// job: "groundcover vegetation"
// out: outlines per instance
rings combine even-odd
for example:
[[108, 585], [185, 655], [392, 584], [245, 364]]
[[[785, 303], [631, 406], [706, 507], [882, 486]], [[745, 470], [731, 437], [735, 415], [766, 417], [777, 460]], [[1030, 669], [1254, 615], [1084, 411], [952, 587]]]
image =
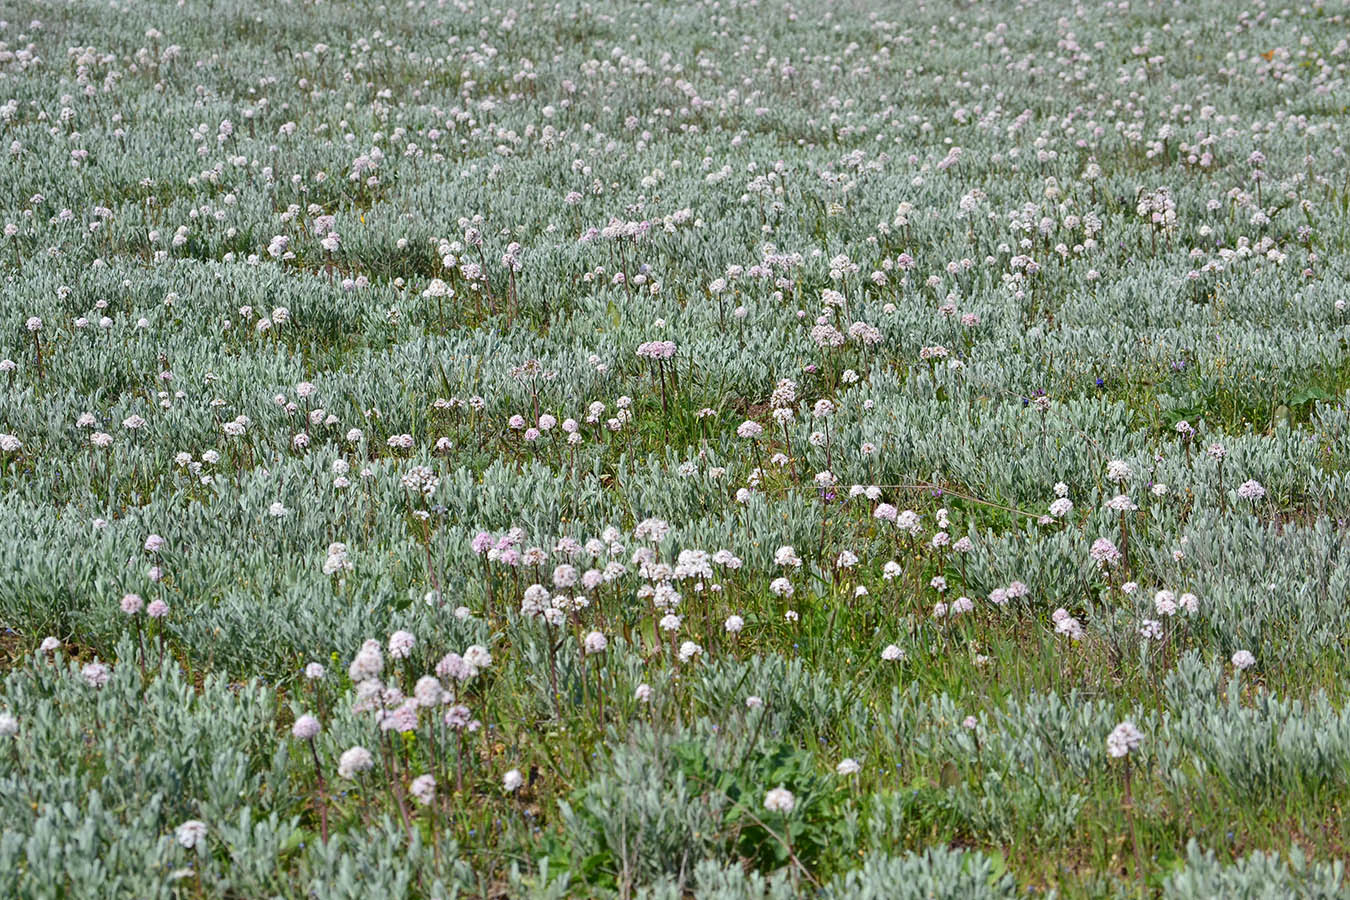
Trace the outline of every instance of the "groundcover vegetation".
[[1347, 897], [1342, 858], [1350, 837], [1350, 556], [1344, 521], [1350, 512], [1350, 162], [1346, 157], [1350, 18], [1334, 2], [701, 2], [8, 0], [0, 11], [0, 889], [4, 897], [702, 898]]

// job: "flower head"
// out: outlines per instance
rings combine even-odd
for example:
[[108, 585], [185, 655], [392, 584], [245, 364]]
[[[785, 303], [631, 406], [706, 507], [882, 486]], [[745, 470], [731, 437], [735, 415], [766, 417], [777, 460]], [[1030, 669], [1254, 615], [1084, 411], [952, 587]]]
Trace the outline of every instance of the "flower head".
[[111, 674], [109, 668], [101, 662], [95, 661], [85, 665], [81, 670], [81, 676], [88, 685], [97, 689], [107, 685]]
[[180, 845], [187, 849], [193, 849], [204, 839], [207, 833], [207, 825], [199, 820], [186, 820], [175, 829], [175, 838]]
[[389, 654], [391, 658], [399, 659], [408, 657], [416, 641], [415, 636], [410, 632], [403, 630], [398, 630], [391, 635], [388, 642]]
[[1142, 741], [1143, 736], [1132, 722], [1127, 720], [1119, 724], [1108, 736], [1106, 740], [1107, 751], [1110, 756], [1117, 758], [1123, 757], [1139, 746]]
[[796, 804], [796, 799], [792, 792], [781, 785], [765, 793], [764, 808], [771, 812], [779, 812], [785, 814], [791, 813]]
[[430, 774], [424, 774], [414, 779], [409, 786], [409, 793], [423, 805], [428, 805], [434, 800], [436, 784], [434, 776]]
[[321, 732], [321, 726], [317, 718], [309, 714], [303, 714], [297, 718], [292, 728], [292, 736], [298, 740], [311, 740]]
[[360, 746], [354, 746], [343, 753], [339, 759], [338, 774], [345, 779], [354, 779], [360, 772], [368, 770], [374, 766], [374, 759], [370, 751]]

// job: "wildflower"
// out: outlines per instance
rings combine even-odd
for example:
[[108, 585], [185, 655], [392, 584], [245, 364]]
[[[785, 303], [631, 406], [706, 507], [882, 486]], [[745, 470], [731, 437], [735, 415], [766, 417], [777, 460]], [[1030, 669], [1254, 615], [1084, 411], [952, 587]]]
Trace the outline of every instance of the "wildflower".
[[1118, 483], [1122, 483], [1129, 480], [1133, 475], [1132, 470], [1128, 463], [1122, 460], [1113, 460], [1107, 463], [1107, 476], [1108, 480]]
[[436, 785], [434, 776], [430, 774], [423, 774], [412, 781], [409, 787], [409, 793], [423, 805], [430, 805], [434, 798]]
[[847, 776], [855, 774], [860, 771], [860, 765], [857, 760], [850, 758], [845, 758], [836, 765], [836, 773], [842, 776]]
[[702, 647], [693, 641], [687, 640], [680, 645], [678, 653], [678, 657], [681, 663], [686, 663], [703, 652]]
[[18, 733], [19, 725], [18, 720], [9, 712], [0, 713], [0, 738], [13, 736]]
[[1169, 617], [1175, 614], [1178, 608], [1174, 595], [1171, 591], [1161, 590], [1155, 594], [1154, 600], [1156, 613], [1162, 616]]
[[1116, 546], [1110, 539], [1103, 537], [1095, 540], [1089, 551], [1089, 556], [1101, 566], [1114, 565], [1121, 561], [1122, 555]]
[[445, 696], [445, 692], [439, 680], [435, 676], [426, 675], [418, 679], [414, 689], [414, 697], [420, 706], [430, 708], [440, 705]]
[[1059, 608], [1052, 615], [1056, 633], [1067, 636], [1074, 641], [1080, 640], [1084, 633], [1080, 622], [1074, 617], [1069, 615], [1065, 609]]
[[207, 825], [199, 820], [186, 820], [175, 829], [175, 838], [180, 845], [187, 849], [193, 849], [204, 839], [207, 833]]
[[143, 604], [143, 600], [138, 594], [132, 593], [128, 593], [123, 596], [120, 602], [120, 607], [122, 612], [128, 615], [134, 615], [142, 610]]
[[1136, 511], [1139, 507], [1126, 495], [1120, 494], [1107, 501], [1106, 507], [1114, 511], [1122, 513]]
[[791, 813], [796, 803], [796, 797], [788, 790], [781, 785], [765, 793], [764, 808], [771, 812]]
[[415, 643], [415, 636], [408, 631], [400, 630], [394, 632], [390, 637], [388, 643], [388, 649], [390, 657], [396, 659], [407, 658], [410, 654]]
[[475, 675], [480, 671], [489, 667], [492, 662], [491, 653], [483, 645], [471, 645], [464, 651], [464, 661]]
[[725, 631], [730, 634], [737, 634], [744, 628], [744, 621], [742, 617], [738, 615], [731, 615], [726, 620], [724, 624]]
[[96, 661], [87, 664], [81, 668], [81, 676], [88, 685], [97, 689], [106, 685], [110, 678], [110, 671], [107, 666]]
[[61, 647], [61, 643], [59, 639], [53, 636], [49, 636], [43, 639], [39, 646], [39, 650], [44, 653], [53, 652]]
[[1107, 751], [1110, 756], [1116, 758], [1121, 758], [1137, 748], [1141, 744], [1143, 736], [1132, 722], [1127, 720], [1116, 726], [1108, 736], [1106, 740]]
[[648, 518], [640, 522], [635, 526], [633, 534], [637, 540], [658, 544], [665, 540], [671, 530], [668, 523], [662, 520], [654, 518]]
[[584, 649], [587, 654], [591, 655], [603, 652], [607, 646], [607, 639], [600, 631], [591, 631], [586, 636], [584, 642]]
[[169, 607], [167, 603], [161, 599], [157, 599], [152, 601], [146, 608], [146, 613], [150, 618], [159, 619], [165, 617], [169, 611]]
[[634, 698], [640, 703], [649, 703], [652, 695], [652, 689], [650, 685], [644, 682], [639, 684], [634, 691]]
[[443, 721], [449, 727], [457, 731], [461, 731], [467, 728], [471, 723], [471, 714], [468, 707], [462, 704], [458, 704], [450, 707], [444, 715]]
[[523, 777], [518, 769], [513, 768], [503, 775], [503, 786], [505, 791], [509, 793], [515, 792], [523, 785], [524, 781]]
[[903, 659], [905, 655], [904, 651], [895, 644], [889, 644], [881, 651], [881, 658], [885, 661], [895, 661]]
[[338, 770], [340, 777], [350, 780], [355, 778], [358, 773], [368, 770], [374, 766], [374, 759], [370, 751], [360, 746], [354, 746], [340, 755]]
[[1231, 660], [1233, 666], [1239, 670], [1244, 670], [1254, 665], [1256, 661], [1254, 655], [1246, 650], [1239, 650], [1232, 655]]
[[1254, 480], [1248, 480], [1239, 486], [1236, 492], [1239, 497], [1243, 499], [1255, 502], [1260, 500], [1265, 496], [1266, 492], [1265, 488], [1258, 482]]
[[377, 642], [367, 641], [354, 658], [349, 666], [349, 676], [353, 682], [359, 682], [378, 676], [383, 670], [383, 659]]
[[292, 728], [292, 736], [298, 740], [311, 740], [320, 733], [321, 726], [318, 720], [310, 714], [303, 714], [297, 718]]

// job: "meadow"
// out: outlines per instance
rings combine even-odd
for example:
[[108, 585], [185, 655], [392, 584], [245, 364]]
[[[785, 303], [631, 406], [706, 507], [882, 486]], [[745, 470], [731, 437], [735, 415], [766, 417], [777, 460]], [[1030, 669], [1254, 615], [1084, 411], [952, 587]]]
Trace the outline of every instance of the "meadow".
[[364, 0], [5, 0], [0, 23], [0, 896], [19, 898], [598, 898], [673, 900], [1350, 897], [1343, 859], [1350, 850], [1350, 160], [1346, 160], [1350, 11], [1341, 2], [831, 0]]

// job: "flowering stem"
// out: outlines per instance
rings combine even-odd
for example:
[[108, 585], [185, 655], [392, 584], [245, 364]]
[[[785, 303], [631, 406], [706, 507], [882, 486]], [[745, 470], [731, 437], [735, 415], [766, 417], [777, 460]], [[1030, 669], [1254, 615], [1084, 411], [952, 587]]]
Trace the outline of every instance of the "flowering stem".
[[599, 713], [599, 722], [601, 733], [603, 733], [606, 721], [604, 687], [604, 676], [605, 670], [598, 661], [597, 663], [596, 674], [596, 690], [598, 699]]
[[386, 745], [389, 751], [389, 755], [386, 759], [386, 774], [392, 787], [395, 798], [404, 824], [411, 836], [413, 830], [405, 799], [403, 792], [401, 779], [397, 771], [397, 753], [394, 747], [390, 733], [386, 729], [385, 733]]
[[1223, 460], [1219, 458], [1218, 465], [1218, 490], [1219, 510], [1221, 516], [1226, 513], [1226, 494], [1224, 490], [1222, 473], [1223, 469]]
[[1120, 551], [1122, 562], [1123, 570], [1127, 575], [1129, 571], [1128, 541], [1127, 518], [1127, 514], [1123, 510], [1120, 515]]
[[138, 615], [136, 618], [136, 626], [138, 650], [138, 660], [143, 680], [146, 676], [146, 654], [141, 622]]
[[550, 693], [556, 718], [561, 719], [560, 703], [557, 682], [557, 666], [556, 655], [557, 647], [553, 641], [552, 636], [546, 631], [546, 637], [549, 653], [550, 668], [549, 672], [550, 680]]
[[456, 780], [456, 793], [462, 793], [463, 787], [464, 738], [462, 729], [457, 729], [457, 736]]
[[326, 804], [324, 798], [326, 787], [320, 763], [312, 738], [308, 742], [315, 767], [317, 782], [317, 788], [315, 800], [320, 819], [321, 835], [322, 842], [326, 844], [328, 840], [328, 824]]
[[1133, 816], [1133, 803], [1131, 789], [1131, 766], [1130, 759], [1127, 753], [1124, 762], [1124, 806], [1132, 849], [1135, 860], [1135, 869], [1134, 874], [1137, 879], [1142, 871], [1142, 863]]

